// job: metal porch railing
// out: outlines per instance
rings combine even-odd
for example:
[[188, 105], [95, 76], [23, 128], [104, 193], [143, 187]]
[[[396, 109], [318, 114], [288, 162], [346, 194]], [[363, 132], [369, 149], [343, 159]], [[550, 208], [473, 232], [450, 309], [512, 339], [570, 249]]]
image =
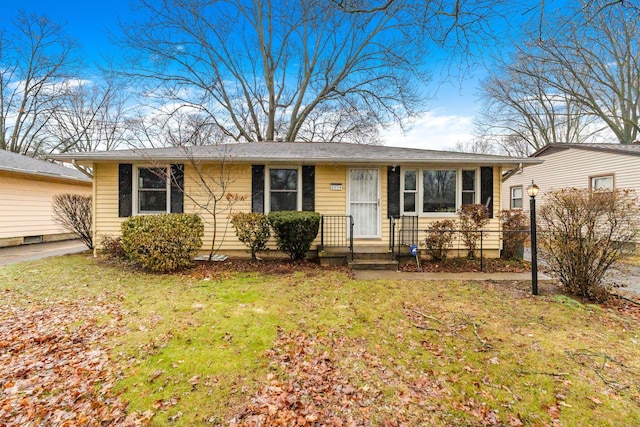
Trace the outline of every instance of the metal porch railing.
[[321, 239], [320, 248], [323, 251], [329, 248], [347, 248], [353, 261], [354, 255], [353, 232], [354, 222], [352, 215], [321, 215], [320, 232]]

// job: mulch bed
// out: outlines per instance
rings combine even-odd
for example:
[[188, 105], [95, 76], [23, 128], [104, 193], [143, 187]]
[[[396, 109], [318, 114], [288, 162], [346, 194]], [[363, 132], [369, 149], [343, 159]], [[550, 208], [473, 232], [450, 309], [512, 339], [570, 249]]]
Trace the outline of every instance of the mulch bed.
[[518, 260], [488, 259], [483, 259], [482, 264], [482, 270], [480, 270], [480, 259], [452, 258], [439, 262], [421, 260], [419, 268], [415, 260], [404, 263], [400, 267], [400, 271], [411, 272], [450, 272], [454, 273], [469, 272], [479, 272], [481, 271], [490, 273], [497, 272], [510, 272], [519, 273], [531, 271], [531, 267], [529, 262]]

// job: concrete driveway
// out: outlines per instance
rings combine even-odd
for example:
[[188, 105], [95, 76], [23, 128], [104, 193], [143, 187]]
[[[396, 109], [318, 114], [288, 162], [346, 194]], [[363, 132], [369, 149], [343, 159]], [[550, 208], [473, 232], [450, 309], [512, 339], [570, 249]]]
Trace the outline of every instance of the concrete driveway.
[[26, 261], [34, 260], [49, 257], [83, 252], [88, 250], [86, 246], [78, 240], [68, 240], [64, 241], [47, 243], [24, 245], [5, 248], [0, 248], [0, 266]]

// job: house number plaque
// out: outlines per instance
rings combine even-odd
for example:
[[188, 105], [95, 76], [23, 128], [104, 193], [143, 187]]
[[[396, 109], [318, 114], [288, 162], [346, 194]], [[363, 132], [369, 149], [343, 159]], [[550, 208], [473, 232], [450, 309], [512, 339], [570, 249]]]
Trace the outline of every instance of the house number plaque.
[[333, 191], [342, 191], [343, 187], [344, 186], [340, 183], [331, 183], [330, 186], [330, 190]]

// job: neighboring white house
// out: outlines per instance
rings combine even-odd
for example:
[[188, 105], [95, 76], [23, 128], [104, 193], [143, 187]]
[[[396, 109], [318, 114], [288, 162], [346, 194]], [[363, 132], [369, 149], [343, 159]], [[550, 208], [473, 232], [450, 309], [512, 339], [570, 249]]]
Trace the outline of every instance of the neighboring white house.
[[52, 200], [55, 195], [65, 193], [92, 195], [92, 180], [77, 170], [4, 150], [0, 150], [0, 227], [0, 247], [69, 239], [75, 237], [62, 228], [54, 221]]
[[526, 190], [533, 180], [540, 190], [536, 199], [537, 206], [543, 205], [546, 192], [563, 188], [580, 188], [635, 189], [640, 195], [640, 144], [577, 144], [558, 143], [547, 145], [530, 156], [544, 161], [543, 163], [511, 171], [503, 176], [502, 197], [502, 210], [522, 208], [529, 211], [529, 197]]

